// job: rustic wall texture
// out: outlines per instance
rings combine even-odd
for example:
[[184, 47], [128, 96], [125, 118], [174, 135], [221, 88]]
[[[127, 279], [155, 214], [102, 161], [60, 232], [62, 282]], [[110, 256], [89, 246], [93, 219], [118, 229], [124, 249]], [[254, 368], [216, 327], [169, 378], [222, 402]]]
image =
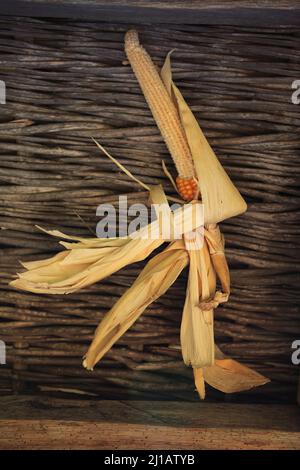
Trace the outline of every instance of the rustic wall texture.
[[[196, 400], [191, 371], [184, 366], [178, 349], [180, 320], [185, 292], [185, 279], [181, 277], [169, 292], [151, 307], [107, 355], [92, 374], [81, 368], [81, 359], [100, 319], [136, 276], [142, 264], [130, 266], [106, 280], [83, 291], [66, 297], [37, 295], [13, 291], [7, 283], [19, 267], [18, 260], [31, 260], [48, 256], [60, 249], [56, 241], [35, 229], [35, 223], [47, 228], [58, 228], [68, 233], [89, 235], [88, 226], [95, 230], [97, 205], [102, 202], [116, 202], [119, 194], [128, 194], [131, 202], [146, 202], [147, 194], [120, 172], [93, 144], [91, 137], [96, 138], [133, 173], [147, 183], [163, 183], [167, 191], [173, 191], [160, 168], [162, 159], [172, 168], [172, 163], [130, 68], [124, 61], [123, 38], [127, 25], [0, 17], [0, 79], [7, 83], [7, 104], [0, 105], [1, 257], [1, 274], [0, 339], [7, 343], [8, 364], [0, 367], [0, 395], [17, 391], [117, 399], [149, 399]], [[264, 28], [221, 26], [178, 26], [161, 25], [139, 27], [141, 39], [160, 67], [169, 49], [177, 48], [173, 55], [174, 78], [194, 112], [221, 161], [249, 204], [248, 213], [222, 224], [232, 276], [232, 294], [229, 303], [216, 311], [216, 338], [222, 350], [272, 378], [270, 384], [249, 393], [228, 397], [210, 390], [208, 399], [280, 402], [295, 401], [298, 368], [291, 363], [291, 342], [299, 336], [299, 245], [298, 230], [300, 199], [299, 126], [300, 122], [299, 105], [291, 104], [292, 82], [299, 77], [300, 40], [299, 31], [288, 28]]]

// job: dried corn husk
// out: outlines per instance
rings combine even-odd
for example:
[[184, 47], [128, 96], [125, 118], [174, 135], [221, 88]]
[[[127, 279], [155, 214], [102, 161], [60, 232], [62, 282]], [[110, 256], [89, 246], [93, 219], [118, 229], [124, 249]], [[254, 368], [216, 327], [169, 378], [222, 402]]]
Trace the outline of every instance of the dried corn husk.
[[217, 346], [216, 348], [216, 357], [215, 364], [210, 367], [205, 367], [203, 370], [203, 375], [204, 379], [208, 384], [224, 393], [233, 393], [248, 390], [257, 386], [263, 385], [269, 382], [267, 378], [246, 366], [232, 359], [225, 356]]
[[165, 293], [188, 263], [188, 255], [181, 239], [170, 244], [168, 248], [150, 260], [133, 284], [106, 315], [96, 330], [94, 338], [90, 347], [84, 359], [83, 365], [88, 369], [92, 369], [94, 366], [113, 345], [139, 317], [149, 304]]
[[206, 224], [209, 223], [214, 224], [226, 219], [240, 214], [246, 211], [247, 207], [245, 202], [237, 189], [232, 182], [220, 163], [211, 147], [205, 137], [199, 125], [190, 109], [186, 103], [180, 92], [173, 82], [171, 69], [170, 54], [168, 54], [161, 72], [161, 76], [167, 90], [176, 104], [192, 155], [202, 201], [204, 205], [204, 220]]
[[204, 400], [205, 398], [205, 383], [203, 369], [201, 368], [193, 368], [194, 380], [195, 386], [200, 398], [200, 399]]
[[154, 240], [148, 239], [133, 239], [129, 238], [121, 239], [100, 239], [96, 240], [92, 239], [90, 245], [87, 238], [84, 242], [74, 243], [61, 243], [69, 249], [49, 259], [37, 262], [23, 263], [27, 271], [23, 273], [18, 273], [18, 278], [10, 283], [13, 287], [24, 290], [37, 293], [58, 294], [67, 294], [88, 286], [108, 276], [129, 264], [145, 259], [150, 253], [165, 241], [161, 239]]
[[202, 309], [214, 309], [221, 303], [227, 302], [230, 294], [230, 274], [224, 250], [225, 241], [224, 237], [221, 233], [218, 225], [214, 224], [207, 224], [205, 228], [205, 238], [209, 249], [211, 262], [218, 278], [221, 283], [222, 291], [217, 291], [208, 299], [202, 301], [200, 305]]
[[[213, 320], [213, 309], [217, 307], [219, 303], [227, 301], [230, 291], [230, 279], [228, 267], [224, 252], [224, 238], [221, 234], [218, 226], [214, 224], [212, 225], [207, 225], [204, 231], [205, 237], [203, 247], [197, 251], [189, 251], [190, 264], [189, 277], [181, 327], [181, 343], [183, 358], [185, 363], [192, 366], [194, 370], [195, 383], [201, 397], [203, 398], [205, 394], [204, 389], [204, 376], [203, 371], [197, 370], [203, 367], [213, 366], [215, 360], [214, 355], [215, 347], [214, 343]], [[219, 278], [224, 292], [216, 291], [216, 274]]]
[[[171, 213], [169, 209], [155, 221], [127, 237], [121, 238], [95, 238], [87, 239], [69, 236], [57, 231], [44, 231], [50, 235], [65, 239], [74, 239], [75, 243], [60, 241], [67, 250], [45, 260], [22, 263], [27, 271], [18, 274], [18, 278], [9, 284], [16, 288], [36, 293], [59, 294], [67, 294], [81, 289], [105, 278], [127, 265], [147, 258], [149, 254], [167, 240], [174, 239], [173, 235], [180, 236], [187, 228], [196, 228], [199, 223], [199, 219], [196, 215], [198, 211], [196, 204], [188, 204]], [[161, 205], [165, 208], [169, 208], [166, 198], [161, 187], [151, 186], [150, 191], [150, 199]], [[165, 225], [173, 227], [168, 234], [170, 238], [161, 238], [164, 233], [163, 229]], [[166, 222], [167, 215], [171, 220]]]
[[216, 281], [215, 272], [211, 262], [207, 243], [204, 239], [203, 247], [199, 250], [193, 250], [189, 251], [189, 258], [190, 262], [189, 269], [189, 275], [186, 296], [181, 325], [181, 341], [182, 353], [185, 364], [198, 368], [214, 364], [214, 344], [213, 321], [213, 309], [205, 310], [201, 309], [200, 304], [201, 300], [210, 298], [215, 292]]

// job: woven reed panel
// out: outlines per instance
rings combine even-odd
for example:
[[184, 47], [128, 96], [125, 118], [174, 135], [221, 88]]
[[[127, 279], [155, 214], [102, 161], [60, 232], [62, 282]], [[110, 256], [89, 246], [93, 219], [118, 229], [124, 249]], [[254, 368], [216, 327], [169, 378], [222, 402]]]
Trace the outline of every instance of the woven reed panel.
[[[196, 400], [191, 371], [184, 366], [178, 349], [180, 321], [185, 292], [186, 275], [181, 277], [165, 296], [152, 305], [91, 373], [81, 368], [81, 360], [96, 326], [108, 309], [132, 282], [144, 264], [132, 265], [91, 288], [66, 296], [48, 296], [19, 292], [9, 288], [8, 282], [19, 268], [18, 260], [41, 259], [60, 250], [57, 241], [34, 229], [35, 224], [79, 235], [90, 235], [88, 227], [95, 230], [97, 205], [104, 202], [116, 203], [120, 194], [128, 194], [130, 202], [146, 202], [147, 195], [98, 151], [90, 137], [96, 138], [135, 175], [147, 183], [162, 183], [168, 192], [172, 190], [161, 169], [161, 159], [174, 171], [172, 163], [130, 68], [124, 61], [123, 40], [126, 25], [0, 17], [0, 50], [1, 78], [7, 85], [7, 104], [0, 106], [1, 200], [1, 277], [0, 338], [7, 343], [8, 365], [0, 367], [0, 393], [22, 392], [123, 399], [127, 398]], [[246, 363], [271, 378], [271, 384], [251, 392], [228, 397], [210, 390], [208, 399], [256, 401], [295, 401], [298, 368], [291, 363], [291, 342], [299, 336], [299, 246], [298, 229], [300, 200], [299, 179], [299, 106], [291, 103], [292, 81], [299, 78], [300, 33], [292, 28], [256, 29], [252, 27], [161, 25], [139, 27], [141, 39], [160, 67], [169, 49], [177, 48], [173, 55], [174, 78], [197, 117], [222, 163], [250, 205], [247, 214], [222, 223], [232, 275], [232, 294], [229, 303], [216, 310], [216, 339], [223, 351]]]

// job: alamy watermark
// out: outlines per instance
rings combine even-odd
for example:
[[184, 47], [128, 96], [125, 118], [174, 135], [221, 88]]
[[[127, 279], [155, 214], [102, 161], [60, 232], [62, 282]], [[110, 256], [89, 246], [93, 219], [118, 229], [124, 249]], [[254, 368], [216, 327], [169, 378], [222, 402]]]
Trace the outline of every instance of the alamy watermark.
[[115, 206], [109, 203], [101, 204], [97, 207], [96, 215], [101, 218], [96, 227], [96, 234], [98, 238], [105, 238], [128, 237], [135, 239], [147, 239], [153, 240], [162, 239], [166, 241], [182, 239], [184, 235], [185, 242], [191, 245], [186, 249], [199, 249], [203, 246], [204, 224], [204, 208], [202, 203], [194, 203], [182, 205], [175, 203], [169, 206], [167, 203], [157, 204], [152, 204], [149, 208], [146, 204], [138, 203], [129, 205], [127, 196], [119, 196], [118, 204]]
[[0, 340], [0, 365], [6, 364], [6, 345], [4, 341]]
[[297, 104], [296, 105], [300, 103], [300, 81], [299, 79], [293, 81], [291, 87], [294, 91], [291, 96], [291, 100], [293, 104]]
[[294, 351], [291, 356], [291, 360], [294, 365], [299, 365], [300, 363], [300, 339], [296, 340], [294, 340], [291, 346], [291, 347]]
[[0, 80], [0, 104], [6, 104], [6, 85], [4, 81], [2, 80]]

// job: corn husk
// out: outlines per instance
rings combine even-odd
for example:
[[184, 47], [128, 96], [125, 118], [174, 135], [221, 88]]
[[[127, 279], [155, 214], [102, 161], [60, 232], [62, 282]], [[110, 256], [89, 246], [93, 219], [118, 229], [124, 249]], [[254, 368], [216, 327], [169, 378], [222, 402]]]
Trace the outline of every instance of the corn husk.
[[168, 248], [151, 259], [133, 284], [106, 315], [96, 330], [94, 338], [90, 347], [84, 359], [83, 366], [91, 370], [94, 366], [113, 345], [141, 315], [149, 304], [165, 293], [188, 263], [188, 255], [181, 239], [170, 244]]
[[[214, 224], [206, 227], [204, 232], [205, 240], [202, 250], [196, 251], [189, 251], [190, 267], [186, 298], [183, 314], [181, 329], [181, 345], [184, 362], [193, 367], [195, 386], [201, 399], [205, 399], [205, 382], [224, 393], [230, 393], [243, 391], [269, 382], [267, 378], [234, 360], [225, 356], [214, 344], [213, 321], [213, 311], [219, 304], [227, 301], [230, 293], [230, 279], [228, 267], [224, 252], [224, 238], [221, 234], [218, 226]], [[222, 291], [215, 291], [216, 285], [216, 275], [221, 281]]]
[[214, 388], [224, 393], [232, 393], [246, 391], [258, 386], [264, 385], [270, 381], [267, 378], [255, 371], [237, 361], [225, 356], [217, 346], [215, 346], [215, 363], [211, 366], [207, 366], [203, 368], [193, 368], [195, 386], [200, 398], [203, 400], [205, 397], [205, 383], [207, 383]]
[[145, 259], [150, 253], [164, 242], [163, 240], [121, 238], [119, 239], [91, 239], [90, 243], [88, 239], [74, 243], [63, 243], [61, 244], [69, 249], [46, 260], [24, 263], [23, 266], [28, 270], [22, 273], [18, 273], [18, 278], [10, 283], [13, 287], [24, 290], [36, 293], [59, 294], [67, 294], [76, 291], [101, 280], [119, 270], [126, 265]]
[[229, 295], [230, 293], [230, 274], [229, 269], [225, 255], [224, 249], [225, 245], [225, 239], [220, 230], [219, 226], [214, 224], [208, 224], [205, 229], [205, 238], [207, 242], [213, 266], [219, 279], [220, 280], [223, 292]]
[[189, 251], [189, 258], [190, 262], [188, 283], [181, 325], [181, 334], [180, 334], [182, 353], [185, 364], [198, 368], [214, 364], [214, 343], [213, 320], [213, 309], [205, 310], [201, 309], [200, 304], [201, 300], [208, 299], [215, 293], [216, 279], [215, 272], [211, 262], [207, 243], [204, 239], [203, 247], [199, 250], [193, 250]]
[[[84, 359], [83, 364], [87, 369], [93, 369], [94, 366], [113, 345], [139, 317], [143, 313], [147, 306], [163, 294], [174, 282], [189, 261], [189, 257], [184, 244], [183, 239], [173, 242], [161, 253], [155, 256], [146, 266], [142, 271], [134, 283], [125, 293], [106, 315], [96, 330], [92, 343]], [[149, 198], [151, 202], [157, 210], [158, 224], [162, 221], [160, 216], [172, 218], [172, 224], [173, 228], [177, 226], [176, 220], [181, 219], [176, 215], [181, 212], [176, 210], [173, 216], [170, 210], [165, 194], [161, 186], [151, 186]], [[192, 210], [194, 205], [189, 205]], [[164, 211], [160, 212], [161, 207]]]
[[[127, 237], [121, 238], [95, 238], [87, 239], [69, 236], [57, 231], [44, 231], [50, 235], [64, 239], [76, 240], [75, 242], [59, 241], [67, 250], [45, 260], [22, 263], [27, 271], [18, 274], [18, 278], [9, 284], [16, 288], [36, 293], [59, 294], [67, 294], [86, 287], [107, 277], [129, 264], [143, 260], [154, 250], [167, 240], [172, 240], [175, 235], [180, 237], [187, 227], [196, 228], [200, 218], [195, 217], [198, 210], [195, 204], [188, 204], [171, 213], [161, 186], [151, 186], [150, 191], [150, 199], [164, 208], [158, 219]], [[164, 224], [171, 227], [167, 235], [163, 230]]]
[[221, 284], [222, 291], [216, 291], [209, 299], [203, 300], [200, 305], [202, 309], [216, 309], [220, 303], [227, 302], [230, 294], [230, 274], [224, 250], [225, 240], [223, 235], [221, 234], [219, 226], [215, 224], [208, 224], [205, 229], [205, 237], [208, 247], [212, 264], [218, 278]]
[[247, 207], [246, 203], [223, 168], [204, 135], [198, 123], [179, 90], [173, 82], [172, 77], [170, 57], [169, 52], [161, 72], [161, 76], [167, 90], [176, 104], [191, 152], [198, 181], [199, 189], [205, 212], [204, 217], [205, 224], [214, 224], [226, 219], [240, 214], [246, 211]]
[[232, 359], [225, 356], [217, 346], [216, 349], [216, 358], [214, 366], [203, 368], [203, 374], [204, 380], [211, 386], [224, 393], [231, 393], [245, 391], [257, 386], [263, 385], [269, 382], [267, 378], [250, 368]]
[[202, 368], [193, 368], [194, 380], [195, 386], [201, 400], [204, 400], [205, 398], [205, 387], [204, 372]]
[[[227, 274], [224, 264], [223, 253], [224, 241], [217, 227], [209, 226], [204, 230], [205, 239], [203, 247], [198, 250], [188, 250], [186, 240], [173, 241], [166, 250], [154, 257], [143, 270], [135, 282], [108, 313], [98, 327], [91, 345], [84, 360], [84, 367], [91, 369], [138, 318], [148, 306], [165, 292], [190, 262], [190, 270], [186, 304], [184, 310], [181, 335], [182, 347], [185, 362], [193, 366], [196, 387], [201, 398], [205, 398], [205, 382], [226, 393], [244, 390], [268, 382], [266, 378], [244, 366], [222, 355], [218, 349], [214, 361], [213, 336], [213, 310], [205, 304], [214, 295], [217, 270], [223, 287], [229, 292]], [[84, 238], [69, 236], [57, 231], [44, 231], [59, 238], [66, 251], [46, 260], [22, 263], [29, 270], [24, 275], [31, 276], [31, 280], [20, 278], [12, 283], [17, 287], [23, 282], [22, 287], [33, 292], [61, 293], [80, 288], [82, 284], [74, 284], [70, 287], [70, 281], [83, 272], [85, 282], [93, 282], [89, 268], [97, 266], [97, 270], [91, 274], [98, 279], [118, 269], [120, 262], [124, 264], [146, 255], [153, 247], [149, 245], [145, 248], [144, 243], [150, 240], [130, 239], [112, 239]], [[175, 228], [182, 218], [194, 222], [194, 213], [195, 203], [184, 206], [190, 210], [184, 213], [179, 209], [172, 214], [168, 207], [164, 205], [164, 217], [172, 215]], [[161, 187], [157, 186], [150, 189], [151, 202], [157, 204], [166, 204], [166, 198]], [[128, 259], [128, 244], [133, 241], [140, 242]], [[58, 289], [59, 278], [69, 285]], [[219, 256], [221, 263], [213, 264], [213, 255]], [[160, 228], [160, 218], [154, 223]], [[195, 232], [202, 228], [194, 225]], [[122, 262], [115, 254], [122, 255]], [[109, 271], [103, 269], [110, 264]], [[222, 276], [226, 278], [222, 284]]]

